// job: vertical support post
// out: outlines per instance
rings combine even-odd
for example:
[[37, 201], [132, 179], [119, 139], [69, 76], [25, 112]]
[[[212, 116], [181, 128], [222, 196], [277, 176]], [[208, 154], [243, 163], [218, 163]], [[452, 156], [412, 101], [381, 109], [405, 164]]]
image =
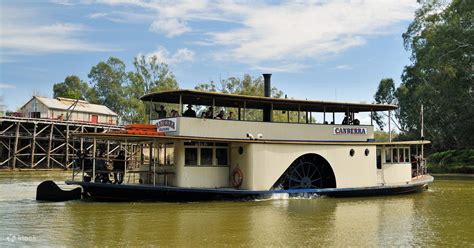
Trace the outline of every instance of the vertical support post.
[[[84, 153], [84, 138], [81, 137], [80, 140], [80, 152], [83, 153]], [[81, 133], [85, 132], [84, 131], [84, 126], [81, 126]]]
[[388, 113], [388, 124], [389, 138], [389, 142], [393, 141], [392, 140], [391, 124], [391, 110], [389, 110]]
[[149, 106], [149, 116], [148, 123], [151, 124], [152, 118], [152, 101], [147, 102], [150, 104], [148, 104]]
[[273, 113], [274, 107], [273, 102], [271, 102], [270, 117], [270, 122], [273, 122]]
[[332, 114], [333, 119], [332, 123], [333, 122], [334, 125], [335, 123], [335, 113], [334, 110]]
[[47, 153], [47, 167], [50, 168], [51, 168], [51, 156], [52, 144], [54, 128], [54, 124], [52, 122], [51, 125], [49, 136], [49, 143]]
[[212, 118], [216, 117], [215, 116], [215, 110], [216, 112], [215, 107], [215, 98], [213, 98], [212, 101]]
[[31, 145], [31, 167], [33, 168], [35, 164], [35, 156], [36, 140], [37, 124], [35, 121], [34, 126], [33, 135]]
[[370, 114], [371, 118], [371, 126], [373, 126], [373, 118], [374, 112], [371, 110]]
[[123, 181], [125, 181], [125, 179], [127, 171], [127, 167], [128, 163], [127, 165], [128, 151], [128, 143], [126, 138], [125, 141], [125, 147], [124, 162], [124, 168], [123, 177]]
[[16, 169], [17, 152], [18, 148], [19, 139], [20, 133], [19, 134], [20, 127], [20, 123], [18, 120], [16, 128], [15, 135], [14, 149], [13, 154], [12, 169]]
[[[65, 158], [66, 170], [69, 166], [69, 148], [70, 144], [68, 143], [70, 142], [69, 135], [69, 124], [70, 123], [66, 124], [66, 138], [65, 136], [66, 141]], [[36, 126], [35, 127], [36, 129]]]
[[246, 119], [246, 101], [244, 101], [244, 104], [243, 117], [244, 122]]
[[298, 123], [300, 123], [300, 105], [298, 105]]
[[324, 105], [323, 109], [324, 113], [323, 114], [323, 122], [325, 125], [326, 121], [326, 108]]
[[[148, 144], [149, 150], [149, 172], [148, 179], [147, 183], [150, 183], [151, 182], [152, 168], [153, 162], [152, 164], [153, 158], [153, 142], [151, 142]], [[153, 177], [155, 177], [154, 170], [153, 172]]]
[[93, 173], [92, 177], [93, 182], [95, 182], [96, 174], [96, 158], [97, 142], [95, 137], [93, 140], [93, 151], [92, 155], [93, 159], [92, 163], [93, 167]]
[[238, 110], [238, 119], [240, 122], [241, 118], [241, 107], [239, 107]]
[[290, 112], [288, 109], [287, 114], [287, 122], [290, 123]]
[[180, 94], [179, 99], [179, 111], [178, 115], [181, 116], [182, 116], [183, 110], [183, 105], [182, 94]]
[[158, 159], [159, 160], [160, 155], [160, 151], [158, 145], [155, 140], [152, 145], [152, 149], [155, 149], [155, 147], [157, 148], [156, 157], [157, 159], [154, 159], [153, 160], [153, 185], [156, 186], [156, 160]]
[[107, 148], [106, 155], [107, 163], [111, 162], [110, 161], [110, 142], [111, 141], [107, 140], [107, 144], [106, 147], [107, 145], [106, 150]]
[[312, 112], [309, 112], [309, 115], [310, 123], [314, 123], [311, 121], [313, 121], [312, 116]]
[[[422, 103], [421, 105], [421, 136], [422, 142], [424, 141], [424, 107]], [[423, 169], [422, 173], [425, 174], [426, 166], [425, 168], [424, 159], [424, 144], [422, 143], [421, 146], [421, 162], [423, 167], [421, 168]]]

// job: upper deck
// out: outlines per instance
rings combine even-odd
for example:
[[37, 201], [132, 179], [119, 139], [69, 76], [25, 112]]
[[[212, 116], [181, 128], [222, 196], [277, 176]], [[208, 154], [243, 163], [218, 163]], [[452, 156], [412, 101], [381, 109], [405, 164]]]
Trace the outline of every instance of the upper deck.
[[227, 120], [206, 119], [202, 118], [176, 117], [157, 120], [153, 121], [161, 131], [165, 131], [167, 136], [181, 136], [190, 137], [213, 138], [236, 140], [256, 140], [279, 141], [311, 141], [316, 142], [320, 141], [333, 142], [339, 141], [362, 142], [373, 141], [374, 137], [374, 131], [373, 126], [367, 125], [342, 125], [320, 124], [286, 123], [249, 121]]
[[[374, 140], [373, 122], [367, 123], [360, 123], [355, 114], [365, 112], [388, 111], [396, 109], [396, 105], [315, 101], [289, 99], [266, 97], [251, 96], [189, 90], [176, 90], [153, 93], [144, 96], [140, 99], [148, 103], [150, 123], [157, 124], [160, 131], [166, 132], [168, 136], [176, 136], [251, 140], [296, 141], [322, 141], [327, 142], [336, 141], [365, 142]], [[167, 104], [168, 111], [172, 108], [177, 109], [175, 116], [158, 117], [156, 103]], [[232, 120], [214, 119], [219, 111], [236, 113]], [[196, 117], [183, 117], [187, 104], [199, 112]], [[212, 112], [210, 116], [200, 117], [206, 110]], [[342, 123], [341, 115], [345, 116]], [[314, 118], [318, 115], [318, 121]]]

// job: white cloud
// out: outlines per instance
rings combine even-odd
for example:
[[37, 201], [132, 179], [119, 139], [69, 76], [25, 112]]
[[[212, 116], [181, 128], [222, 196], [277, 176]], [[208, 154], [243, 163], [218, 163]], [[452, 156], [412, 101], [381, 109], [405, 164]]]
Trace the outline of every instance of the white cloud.
[[4, 83], [0, 83], [0, 89], [12, 89], [16, 88], [16, 86], [11, 84]]
[[169, 65], [176, 64], [189, 61], [194, 61], [194, 57], [195, 53], [192, 51], [186, 48], [181, 48], [177, 50], [174, 54], [171, 54], [167, 49], [163, 47], [159, 47], [158, 49], [152, 52], [145, 55], [146, 58], [149, 59], [153, 57], [156, 57], [158, 61], [165, 63]]
[[160, 19], [153, 21], [153, 22], [150, 27], [150, 30], [158, 33], [162, 33], [164, 34], [168, 37], [172, 37], [180, 35], [187, 32], [191, 30], [187, 25], [185, 21], [178, 19], [174, 18], [172, 19]]
[[43, 53], [66, 52], [103, 51], [117, 50], [112, 47], [88, 41], [81, 37], [86, 33], [92, 31], [85, 26], [78, 24], [60, 22], [44, 24], [35, 20], [38, 13], [32, 10], [25, 10], [28, 14], [15, 14], [22, 11], [9, 7], [5, 7], [1, 12], [0, 23], [1, 27], [0, 32], [0, 47], [4, 52], [2, 57], [7, 54], [10, 56], [14, 54], [32, 54]]
[[309, 67], [309, 66], [303, 64], [297, 63], [289, 63], [287, 64], [281, 64], [274, 66], [254, 66], [253, 69], [260, 71], [264, 73], [268, 73], [273, 72], [271, 73], [280, 72], [298, 72], [303, 70]]
[[96, 13], [92, 13], [88, 15], [89, 18], [94, 19], [106, 17], [110, 14], [106, 13], [100, 12], [94, 12]]
[[335, 66], [335, 69], [344, 70], [349, 70], [353, 69], [353, 66], [349, 65], [339, 65]]
[[[278, 3], [267, 1], [246, 2], [242, 1], [222, 1], [188, 0], [175, 2], [139, 0], [84, 0], [84, 4], [98, 3], [116, 7], [127, 8], [128, 12], [135, 12], [135, 19], [131, 16], [130, 21], [139, 19], [150, 23], [149, 30], [173, 38], [187, 33], [198, 34], [194, 44], [214, 45], [214, 58], [220, 60], [238, 61], [258, 67], [269, 62], [276, 64], [276, 68], [282, 68], [291, 63], [298, 70], [303, 61], [308, 62], [337, 54], [351, 48], [365, 44], [370, 37], [390, 34], [399, 22], [413, 19], [415, 8], [419, 6], [414, 0], [343, 0], [321, 1], [285, 1]], [[202, 22], [214, 22], [220, 25], [209, 29], [207, 25], [197, 25]], [[112, 12], [102, 18], [117, 17], [121, 14]], [[147, 15], [150, 19], [142, 18]]]

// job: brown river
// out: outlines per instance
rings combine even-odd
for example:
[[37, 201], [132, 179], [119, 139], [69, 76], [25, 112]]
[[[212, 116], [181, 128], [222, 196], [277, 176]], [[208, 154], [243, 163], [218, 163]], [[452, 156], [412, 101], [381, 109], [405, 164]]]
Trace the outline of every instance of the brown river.
[[421, 193], [400, 196], [361, 198], [336, 198], [322, 197], [310, 199], [279, 199], [245, 202], [171, 203], [100, 203], [80, 201], [74, 201], [58, 203], [39, 203], [35, 201], [36, 186], [43, 180], [53, 179], [62, 185], [68, 174], [55, 172], [0, 172], [0, 247], [35, 246], [55, 246], [78, 247], [105, 246], [220, 247], [224, 246], [265, 247], [285, 247], [358, 246], [369, 247], [392, 246], [441, 246], [474, 247], [474, 178], [437, 177], [428, 190]]

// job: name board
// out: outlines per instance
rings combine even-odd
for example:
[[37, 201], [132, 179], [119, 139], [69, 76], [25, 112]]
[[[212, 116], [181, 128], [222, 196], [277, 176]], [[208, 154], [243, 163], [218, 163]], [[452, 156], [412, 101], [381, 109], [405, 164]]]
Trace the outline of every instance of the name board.
[[157, 120], [156, 124], [158, 133], [159, 132], [175, 132], [176, 130], [177, 118], [168, 118], [170, 119], [165, 119]]
[[367, 128], [355, 127], [334, 127], [333, 132], [334, 135], [366, 135], [368, 134], [368, 130]]

